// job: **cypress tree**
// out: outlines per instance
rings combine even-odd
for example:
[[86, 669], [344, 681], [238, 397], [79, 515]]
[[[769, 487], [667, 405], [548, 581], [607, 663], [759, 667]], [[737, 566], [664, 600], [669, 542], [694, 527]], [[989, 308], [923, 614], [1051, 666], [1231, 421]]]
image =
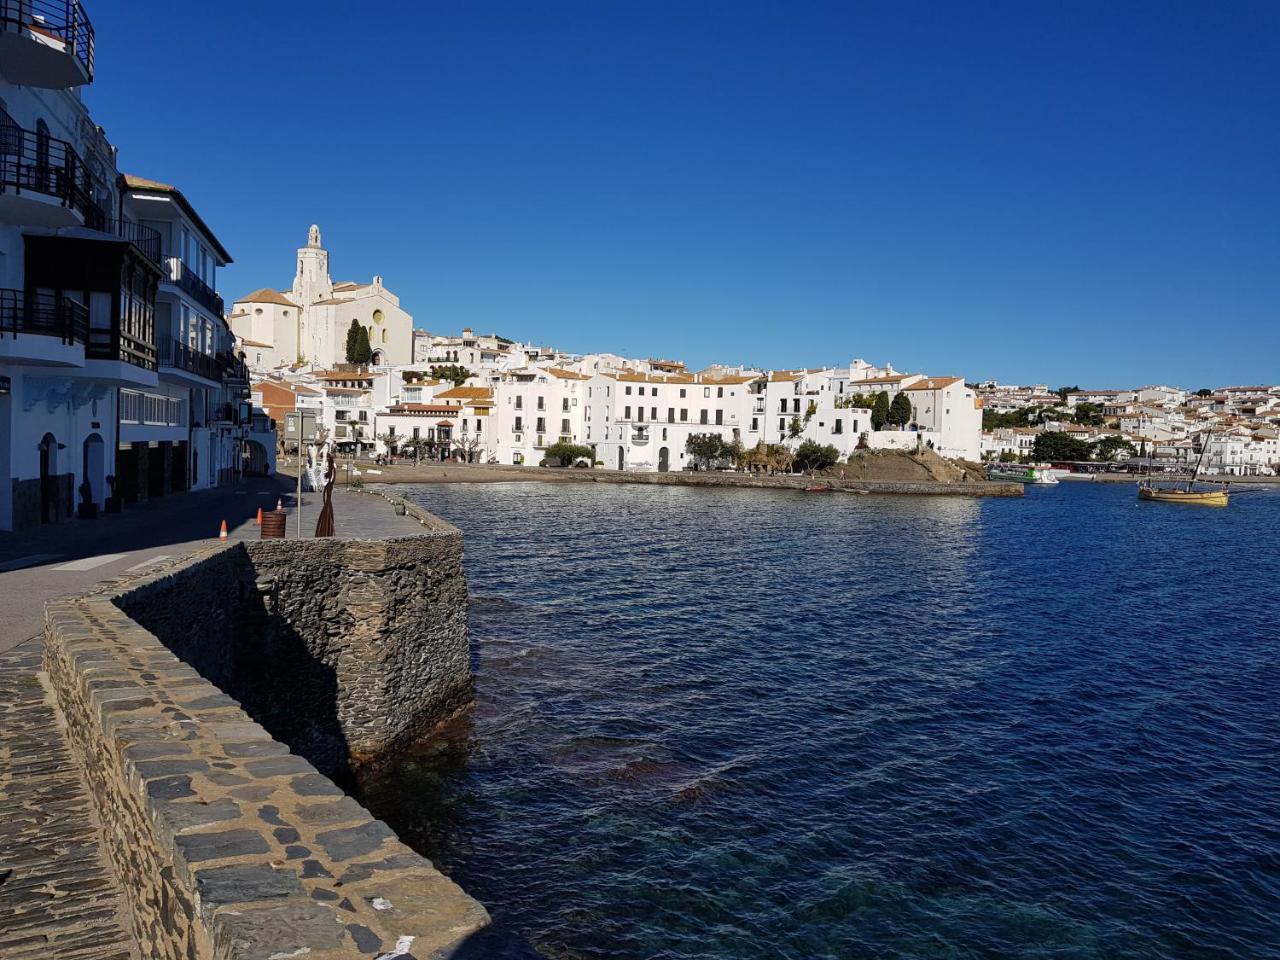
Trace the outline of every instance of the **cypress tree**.
[[359, 339], [359, 335], [362, 328], [356, 319], [353, 319], [346, 335], [345, 356], [347, 363], [357, 363], [356, 356], [358, 349]]
[[871, 421], [873, 430], [877, 431], [881, 430], [888, 420], [890, 409], [890, 403], [887, 392], [881, 391], [876, 396], [871, 415]]

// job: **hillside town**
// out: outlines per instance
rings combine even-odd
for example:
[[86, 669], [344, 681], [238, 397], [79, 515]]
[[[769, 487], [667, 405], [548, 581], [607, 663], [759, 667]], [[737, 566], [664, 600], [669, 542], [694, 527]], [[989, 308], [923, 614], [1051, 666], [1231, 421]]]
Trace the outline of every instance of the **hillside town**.
[[1145, 463], [1171, 469], [1187, 465], [1207, 442], [1206, 473], [1273, 475], [1279, 466], [1280, 386], [1234, 386], [1190, 392], [1161, 385], [1112, 391], [969, 383], [955, 371], [902, 373], [888, 362], [764, 370], [729, 364], [691, 370], [681, 360], [570, 353], [545, 344], [478, 332], [432, 333], [420, 328], [382, 278], [335, 281], [319, 225], [308, 229], [287, 287], [263, 286], [224, 305], [217, 276], [233, 257], [178, 185], [120, 170], [117, 150], [90, 115], [78, 92], [93, 76], [92, 51], [49, 48], [5, 60], [0, 71], [0, 405], [0, 530], [20, 530], [73, 517], [90, 518], [151, 498], [227, 485], [248, 474], [274, 472], [289, 413], [310, 410], [340, 451], [355, 458], [413, 458], [511, 465], [557, 464], [652, 472], [723, 468], [791, 469], [798, 450], [818, 450], [816, 464], [846, 459], [857, 450], [929, 451], [955, 460]]

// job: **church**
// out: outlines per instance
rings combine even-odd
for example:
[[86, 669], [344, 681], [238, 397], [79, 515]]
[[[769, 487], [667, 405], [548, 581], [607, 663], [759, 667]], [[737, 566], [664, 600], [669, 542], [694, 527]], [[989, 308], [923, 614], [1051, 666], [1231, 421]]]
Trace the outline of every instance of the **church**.
[[297, 251], [296, 271], [291, 288], [285, 292], [265, 287], [236, 300], [228, 321], [252, 371], [262, 374], [278, 368], [305, 365], [326, 370], [346, 361], [346, 339], [353, 319], [369, 331], [373, 365], [409, 364], [413, 359], [413, 317], [401, 308], [399, 298], [387, 290], [378, 275], [369, 284], [331, 281], [328, 251], [323, 248], [319, 226], [311, 225], [306, 245]]

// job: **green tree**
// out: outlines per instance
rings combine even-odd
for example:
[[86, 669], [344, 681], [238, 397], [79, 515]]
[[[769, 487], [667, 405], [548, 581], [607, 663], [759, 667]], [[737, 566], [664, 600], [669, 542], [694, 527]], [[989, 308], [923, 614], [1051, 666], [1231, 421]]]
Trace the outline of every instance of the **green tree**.
[[371, 358], [372, 351], [367, 328], [354, 321], [348, 332], [346, 358], [348, 363], [361, 364], [367, 364]]
[[695, 463], [705, 469], [710, 469], [711, 464], [726, 457], [726, 446], [722, 437], [714, 432], [704, 434], [692, 434], [686, 439], [685, 450], [693, 459]]
[[1076, 423], [1088, 426], [1101, 426], [1105, 421], [1102, 405], [1082, 401], [1076, 405], [1073, 415]]
[[345, 358], [348, 363], [354, 363], [361, 362], [356, 359], [359, 346], [360, 334], [362, 328], [357, 319], [352, 319], [351, 324], [347, 332], [345, 348]]
[[1202, 388], [1197, 390], [1195, 394], [1197, 396], [1203, 398], [1209, 397], [1213, 395], [1213, 391], [1207, 388]]
[[456, 387], [461, 385], [473, 375], [466, 367], [458, 364], [445, 364], [443, 365], [432, 365], [429, 369], [429, 375], [434, 379], [452, 382]]
[[563, 467], [569, 466], [578, 460], [586, 460], [590, 462], [593, 457], [593, 452], [590, 446], [574, 444], [563, 440], [555, 443], [546, 448], [544, 459], [544, 463]]
[[1067, 398], [1070, 393], [1077, 392], [1081, 389], [1078, 384], [1073, 386], [1062, 386], [1058, 388], [1056, 392], [1060, 400], [1063, 404], [1067, 404]]
[[795, 453], [793, 464], [796, 469], [814, 472], [827, 468], [839, 461], [839, 451], [833, 445], [823, 445], [811, 440], [807, 440], [800, 444]]
[[1042, 432], [1035, 437], [1034, 454], [1036, 460], [1045, 462], [1086, 461], [1090, 459], [1091, 447], [1087, 442], [1064, 432]]
[[912, 408], [910, 400], [905, 392], [899, 392], [893, 399], [888, 411], [886, 422], [892, 426], [904, 426], [910, 423], [912, 419]]
[[1097, 460], [1108, 462], [1114, 460], [1117, 453], [1124, 450], [1132, 457], [1138, 454], [1137, 448], [1128, 440], [1118, 435], [1112, 435], [1106, 437], [1094, 444], [1093, 451]]
[[876, 396], [874, 405], [872, 409], [871, 420], [873, 430], [878, 431], [887, 423], [891, 406], [887, 392], [881, 391]]

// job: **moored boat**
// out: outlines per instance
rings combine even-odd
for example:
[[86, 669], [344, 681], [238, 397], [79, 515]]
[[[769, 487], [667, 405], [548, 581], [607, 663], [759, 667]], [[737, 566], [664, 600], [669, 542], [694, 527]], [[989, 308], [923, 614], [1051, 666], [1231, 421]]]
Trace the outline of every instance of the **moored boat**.
[[1035, 485], [1049, 485], [1058, 484], [1059, 480], [1050, 468], [1031, 465], [1027, 466], [1014, 464], [991, 464], [988, 468], [988, 479], [1002, 481], [1016, 482]]
[[1219, 507], [1229, 506], [1229, 483], [1214, 484], [1208, 489], [1196, 489], [1196, 482], [1212, 439], [1211, 432], [1202, 442], [1201, 450], [1191, 477], [1184, 482], [1179, 481], [1172, 485], [1160, 486], [1149, 475], [1138, 485], [1138, 499], [1147, 501]]

